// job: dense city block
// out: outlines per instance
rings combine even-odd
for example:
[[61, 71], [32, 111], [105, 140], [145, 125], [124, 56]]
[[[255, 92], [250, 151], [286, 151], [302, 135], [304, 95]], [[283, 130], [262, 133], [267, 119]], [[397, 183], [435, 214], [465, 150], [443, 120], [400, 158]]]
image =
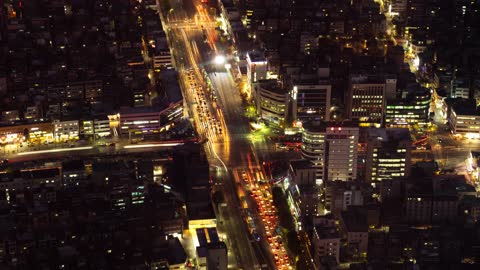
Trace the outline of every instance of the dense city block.
[[4, 0], [0, 2], [0, 269], [204, 269], [287, 270], [480, 269], [480, 54], [480, 2], [463, 0], [20, 0]]

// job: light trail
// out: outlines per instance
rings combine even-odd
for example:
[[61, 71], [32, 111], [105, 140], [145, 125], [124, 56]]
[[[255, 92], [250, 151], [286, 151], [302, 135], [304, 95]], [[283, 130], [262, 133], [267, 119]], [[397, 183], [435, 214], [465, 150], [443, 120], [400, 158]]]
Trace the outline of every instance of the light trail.
[[145, 148], [160, 147], [171, 147], [185, 144], [183, 143], [166, 143], [162, 144], [149, 144], [133, 145], [129, 145], [122, 147], [125, 149]]
[[80, 147], [68, 148], [56, 149], [44, 150], [25, 152], [23, 152], [16, 154], [20, 156], [28, 155], [32, 155], [48, 153], [55, 153], [64, 152], [75, 151], [88, 150], [93, 149], [93, 146], [89, 146], [87, 147]]

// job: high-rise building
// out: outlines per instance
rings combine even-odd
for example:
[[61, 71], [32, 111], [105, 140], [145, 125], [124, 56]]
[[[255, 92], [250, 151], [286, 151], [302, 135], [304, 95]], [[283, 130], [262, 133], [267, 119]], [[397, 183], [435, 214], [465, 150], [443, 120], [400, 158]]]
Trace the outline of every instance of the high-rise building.
[[379, 181], [401, 177], [406, 177], [410, 175], [410, 161], [412, 141], [408, 129], [399, 128], [385, 129], [372, 129], [367, 129], [367, 144], [365, 174], [365, 181]]
[[356, 179], [357, 171], [357, 154], [359, 134], [359, 128], [355, 126], [350, 122], [340, 123], [312, 121], [303, 125], [302, 142], [302, 156], [311, 161], [316, 170], [316, 182], [318, 186], [327, 181], [333, 181], [337, 180], [344, 181], [350, 181]]
[[370, 126], [379, 127], [382, 125], [384, 116], [386, 100], [386, 95], [387, 91], [390, 93], [395, 92], [396, 84], [396, 79], [390, 79], [387, 80], [382, 76], [352, 75], [350, 78], [348, 95], [347, 96], [347, 108], [349, 119], [359, 120], [360, 126]]

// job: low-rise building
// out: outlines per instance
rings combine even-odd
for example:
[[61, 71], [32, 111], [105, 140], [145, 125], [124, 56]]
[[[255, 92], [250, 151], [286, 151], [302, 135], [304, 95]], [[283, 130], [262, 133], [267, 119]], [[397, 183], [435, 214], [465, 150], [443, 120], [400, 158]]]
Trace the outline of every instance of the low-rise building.
[[55, 120], [53, 123], [54, 127], [54, 137], [57, 141], [78, 140], [80, 131], [80, 127], [79, 122], [78, 120], [67, 120], [63, 121], [59, 120]]
[[343, 238], [346, 240], [347, 246], [347, 254], [350, 256], [365, 256], [368, 249], [368, 223], [367, 219], [366, 210], [362, 207], [349, 207], [347, 211], [342, 211], [340, 218], [340, 225]]
[[457, 134], [470, 138], [480, 139], [480, 107], [477, 107], [476, 103], [474, 99], [455, 99], [446, 102], [449, 104], [448, 117], [448, 122], [451, 130], [453, 134]]
[[17, 110], [5, 110], [3, 111], [2, 112], [2, 122], [12, 122], [20, 120], [20, 112]]
[[25, 170], [2, 173], [0, 173], [0, 191], [11, 191], [29, 189], [37, 187], [44, 185], [50, 187], [59, 188], [61, 187], [62, 179], [59, 168], [47, 168], [45, 169], [39, 169]]
[[40, 111], [39, 106], [29, 106], [25, 109], [24, 114], [24, 119], [37, 119], [41, 117], [41, 115]]
[[267, 79], [267, 72], [268, 64], [267, 60], [262, 52], [258, 51], [251, 51], [247, 53], [247, 76], [250, 87], [251, 86], [258, 81]]
[[349, 87], [347, 95], [347, 106], [348, 118], [358, 120], [361, 126], [369, 126], [380, 127], [383, 123], [387, 93], [395, 93], [396, 85], [396, 80], [392, 79], [386, 79], [382, 76], [352, 75], [349, 82]]
[[86, 120], [81, 121], [80, 134], [84, 136], [91, 136], [97, 138], [106, 137], [112, 135], [112, 131], [110, 125], [110, 121], [106, 116], [104, 119], [100, 119]]
[[267, 122], [282, 128], [285, 126], [285, 121], [287, 116], [288, 110], [288, 104], [289, 98], [288, 93], [277, 80], [271, 79], [273, 80], [262, 80], [254, 84], [254, 95], [257, 111], [259, 117]]
[[340, 234], [336, 229], [335, 225], [329, 226], [326, 224], [315, 225], [313, 232], [312, 242], [313, 248], [313, 257], [315, 265], [320, 269], [321, 262], [324, 257], [334, 257], [338, 264], [340, 261], [340, 253], [341, 239]]

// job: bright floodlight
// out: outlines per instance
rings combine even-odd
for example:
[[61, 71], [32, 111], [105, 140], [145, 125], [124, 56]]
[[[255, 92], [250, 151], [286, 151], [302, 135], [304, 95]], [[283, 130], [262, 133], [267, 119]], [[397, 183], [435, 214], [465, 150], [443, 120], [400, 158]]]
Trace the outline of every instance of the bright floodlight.
[[224, 64], [226, 61], [226, 60], [225, 56], [221, 55], [217, 55], [214, 60], [215, 64], [220, 65]]

